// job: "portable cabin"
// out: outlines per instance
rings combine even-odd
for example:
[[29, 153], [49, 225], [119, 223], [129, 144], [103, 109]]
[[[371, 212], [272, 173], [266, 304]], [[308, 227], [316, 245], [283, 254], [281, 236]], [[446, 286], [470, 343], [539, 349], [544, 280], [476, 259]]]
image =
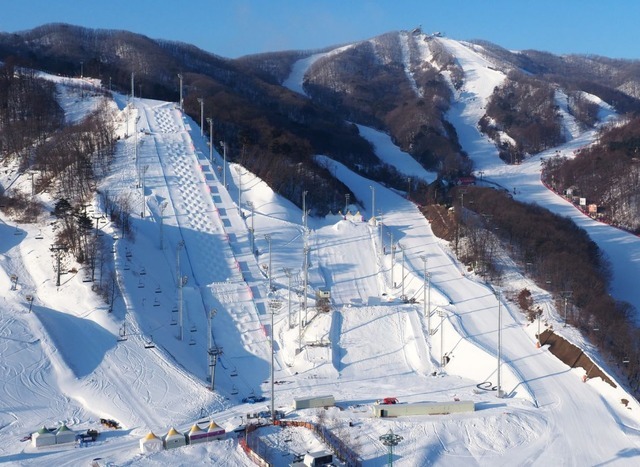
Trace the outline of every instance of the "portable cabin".
[[166, 449], [170, 449], [180, 447], [186, 445], [186, 440], [185, 435], [178, 432], [175, 428], [171, 427], [167, 434], [164, 438], [163, 444]]
[[335, 400], [333, 395], [327, 395], [323, 396], [319, 396], [307, 398], [295, 398], [292, 405], [294, 410], [310, 408], [316, 408], [334, 406], [335, 404]]
[[318, 451], [314, 452], [310, 452], [306, 453], [303, 460], [303, 464], [308, 467], [319, 467], [327, 465], [333, 463], [333, 456], [330, 452], [324, 451]]
[[31, 438], [32, 446], [37, 448], [39, 447], [55, 445], [56, 443], [56, 438], [55, 434], [44, 426], [42, 428], [32, 434]]
[[142, 454], [155, 452], [162, 451], [163, 447], [163, 441], [159, 438], [152, 432], [149, 432], [146, 436], [139, 440], [140, 450]]
[[75, 437], [76, 433], [72, 430], [65, 425], [67, 424], [63, 424], [55, 431], [56, 444], [60, 444], [71, 443], [75, 442]]
[[446, 402], [425, 402], [402, 404], [373, 404], [373, 415], [376, 417], [390, 417], [419, 415], [436, 415], [465, 412], [470, 412], [475, 411], [475, 403], [472, 401], [450, 401]]

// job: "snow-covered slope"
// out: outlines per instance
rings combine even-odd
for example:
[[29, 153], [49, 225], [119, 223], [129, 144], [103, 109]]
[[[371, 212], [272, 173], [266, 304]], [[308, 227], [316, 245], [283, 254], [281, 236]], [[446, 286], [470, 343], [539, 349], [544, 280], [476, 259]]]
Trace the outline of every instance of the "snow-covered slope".
[[[101, 228], [113, 255], [122, 295], [111, 314], [83, 280], [84, 272], [63, 275], [61, 286], [56, 288], [49, 248], [54, 239], [50, 227], [0, 223], [0, 286], [4, 288], [0, 319], [0, 342], [5, 378], [0, 403], [0, 463], [79, 465], [99, 456], [119, 464], [186, 465], [209, 462], [219, 465], [251, 465], [233, 439], [140, 456], [137, 440], [150, 430], [163, 435], [171, 425], [183, 430], [203, 415], [210, 415], [228, 430], [243, 422], [243, 416], [270, 403], [270, 334], [275, 334], [275, 407], [287, 410], [293, 397], [334, 393], [340, 408], [328, 409], [325, 422], [345, 434], [342, 438], [358, 448], [364, 465], [382, 465], [387, 451], [378, 438], [391, 429], [405, 438], [394, 450], [396, 465], [543, 464], [591, 465], [600, 463], [633, 464], [633, 454], [640, 449], [640, 406], [623, 391], [594, 380], [582, 383], [583, 370], [569, 368], [535, 345], [534, 329], [503, 297], [511, 290], [532, 286], [514, 272], [502, 289], [501, 304], [491, 288], [459, 267], [447, 245], [435, 237], [417, 207], [391, 190], [358, 176], [333, 161], [335, 173], [359, 199], [375, 199], [377, 219], [367, 210], [324, 219], [309, 219], [309, 288], [303, 292], [304, 227], [301, 212], [241, 166], [229, 165], [215, 152], [213, 159], [195, 124], [170, 103], [136, 99], [118, 115], [127, 125], [122, 127], [117, 160], [102, 188], [128, 196], [138, 216], [133, 223], [135, 240], [123, 238], [107, 224]], [[17, 440], [27, 433], [62, 420], [75, 429], [95, 427], [100, 416], [118, 419], [125, 429], [107, 433], [92, 447], [31, 448]], [[478, 411], [468, 414], [372, 419], [368, 405], [384, 396], [398, 396], [402, 402], [473, 400]], [[517, 175], [523, 196], [543, 196], [543, 192], [525, 189], [538, 183], [534, 165], [518, 175], [487, 165], [496, 181], [507, 184]], [[264, 435], [273, 465], [289, 465], [292, 451], [306, 449], [303, 438], [285, 449], [274, 433]], [[465, 70], [477, 70], [478, 80], [468, 79], [469, 92], [483, 97], [482, 64], [461, 49]], [[209, 337], [222, 352], [216, 368], [215, 393], [207, 389]], [[506, 397], [496, 399], [498, 315], [502, 314], [501, 387]], [[314, 308], [316, 289], [330, 289], [332, 311], [326, 314]], [[472, 124], [476, 109], [472, 98], [459, 110], [458, 125]], [[180, 340], [175, 310], [183, 295], [183, 336]], [[264, 395], [268, 401], [258, 406], [241, 403], [249, 394]], [[483, 146], [478, 136], [469, 133], [466, 148]], [[296, 419], [317, 419], [317, 411], [299, 411]], [[424, 270], [429, 272], [429, 303], [422, 303], [427, 283]], [[558, 322], [554, 309], [545, 317], [550, 325]], [[27, 293], [35, 297], [32, 313], [28, 313]], [[127, 341], [116, 339], [125, 322]], [[29, 179], [22, 175], [15, 183], [27, 187]], [[443, 369], [439, 362], [443, 355], [450, 361]], [[303, 310], [304, 293], [310, 306]], [[620, 399], [631, 399], [626, 409]], [[153, 339], [156, 348], [144, 348]], [[179, 288], [178, 277], [187, 278]]]

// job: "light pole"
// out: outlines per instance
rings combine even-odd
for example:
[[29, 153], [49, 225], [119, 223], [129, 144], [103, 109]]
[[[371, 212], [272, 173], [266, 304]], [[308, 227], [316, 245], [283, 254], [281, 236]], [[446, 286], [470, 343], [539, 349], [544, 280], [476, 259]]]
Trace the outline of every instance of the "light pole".
[[307, 299], [308, 277], [308, 264], [309, 248], [307, 244], [305, 244], [303, 249], [304, 255], [304, 268], [305, 274], [304, 272], [303, 295], [303, 304], [305, 315], [304, 323], [306, 327], [308, 317], [307, 313], [308, 309], [307, 304]]
[[271, 418], [272, 424], [275, 423], [275, 403], [274, 380], [274, 316], [280, 307], [281, 303], [278, 299], [272, 297], [269, 301], [269, 306], [271, 313], [271, 337], [270, 341], [271, 353]]
[[250, 232], [251, 240], [250, 238], [251, 244], [251, 250], [252, 254], [255, 254], [255, 248], [254, 241], [255, 237], [254, 222], [254, 211], [255, 207], [253, 202], [248, 200], [247, 204], [251, 210], [251, 223]]
[[183, 75], [180, 73], [177, 75], [179, 79], [179, 96], [180, 94], [179, 101], [179, 107], [181, 112], [183, 112]]
[[382, 259], [384, 255], [383, 234], [383, 226], [382, 213], [380, 212], [379, 230], [379, 253], [381, 264], [382, 266]]
[[210, 377], [210, 388], [212, 392], [214, 389], [215, 373], [215, 369], [217, 362], [217, 357], [219, 353], [219, 349], [213, 347], [212, 330], [212, 321], [217, 312], [216, 309], [211, 309], [209, 313], [208, 326], [208, 347], [207, 352], [209, 357]]
[[424, 315], [427, 319], [428, 334], [431, 335], [431, 322], [430, 315], [431, 317], [430, 308], [430, 279], [429, 274], [427, 270], [427, 265], [428, 259], [426, 255], [422, 255], [421, 258], [424, 264], [424, 272], [423, 297]]
[[204, 136], [203, 128], [204, 124], [204, 118], [203, 114], [204, 108], [204, 100], [203, 98], [199, 98], [197, 99], [200, 104], [200, 109], [201, 117], [200, 122], [201, 136]]
[[242, 216], [241, 207], [242, 185], [242, 169], [238, 166], [237, 165], [236, 169], [238, 176], [239, 181], [238, 198], [238, 211]]
[[498, 289], [495, 293], [498, 303], [498, 329], [497, 352], [497, 397], [502, 397], [501, 382], [501, 333], [502, 323], [501, 298], [501, 294]]
[[303, 196], [302, 204], [303, 208], [303, 227], [305, 235], [306, 235], [307, 227], [307, 219], [306, 200], [306, 196], [308, 192], [308, 191], [304, 190], [302, 194]]
[[227, 185], [226, 184], [226, 144], [224, 141], [220, 141], [220, 142], [223, 147], [223, 185], [226, 190]]
[[388, 232], [390, 239], [391, 261], [391, 266], [390, 270], [391, 278], [391, 287], [395, 289], [394, 276], [394, 264], [395, 250], [393, 240], [393, 234], [392, 232]]
[[291, 269], [289, 268], [283, 268], [283, 271], [288, 279], [288, 324], [290, 329], [292, 328], [291, 309]]
[[160, 249], [162, 250], [164, 249], [163, 230], [163, 226], [164, 212], [168, 204], [168, 202], [166, 201], [162, 201], [159, 206], [160, 214]]
[[444, 358], [443, 347], [444, 349], [444, 329], [443, 325], [444, 323], [445, 311], [440, 309], [438, 313], [440, 317], [440, 360], [441, 370], [443, 370], [445, 365]]
[[209, 159], [213, 169], [213, 119], [211, 118], [207, 118], [207, 122], [209, 123], [209, 149], [210, 147], [209, 155]]
[[146, 173], [149, 167], [149, 165], [144, 165], [142, 168], [142, 186], [141, 184], [142, 192], [142, 210], [141, 217], [145, 219], [146, 211], [145, 190], [146, 177]]
[[375, 215], [375, 189], [374, 187], [370, 185], [369, 187], [372, 193], [372, 206], [371, 210], [372, 214], [372, 217], [375, 223], [376, 218]]
[[183, 340], [183, 282], [184, 282], [181, 274], [180, 265], [180, 252], [184, 245], [184, 241], [181, 240], [178, 244], [176, 252], [177, 272], [178, 299], [179, 331], [179, 340]]
[[401, 249], [402, 255], [401, 286], [401, 297], [404, 302], [406, 300], [405, 293], [404, 281], [405, 275], [405, 251], [401, 244], [399, 242], [397, 246]]
[[267, 242], [268, 242], [269, 248], [269, 260], [268, 271], [269, 287], [269, 291], [272, 291], [272, 269], [271, 244], [271, 234], [265, 234], [264, 237]]
[[397, 446], [403, 439], [403, 437], [399, 435], [393, 433], [391, 428], [388, 433], [379, 437], [379, 439], [388, 449], [388, 465], [391, 467], [393, 466], [393, 447]]
[[571, 296], [572, 292], [570, 291], [562, 291], [561, 294], [564, 300], [564, 322], [563, 327], [567, 327], [567, 306], [568, 298]]

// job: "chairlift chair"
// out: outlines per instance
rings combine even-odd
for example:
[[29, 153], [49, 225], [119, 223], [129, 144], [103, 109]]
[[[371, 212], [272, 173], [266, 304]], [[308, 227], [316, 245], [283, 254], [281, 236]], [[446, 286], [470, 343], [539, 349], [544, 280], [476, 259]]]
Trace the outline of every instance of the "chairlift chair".
[[153, 306], [155, 307], [159, 307], [160, 305], [160, 303], [158, 299], [156, 297], [154, 300]]
[[35, 240], [36, 239], [40, 240], [44, 238], [42, 233], [40, 230], [39, 233], [35, 236]]
[[196, 341], [195, 338], [191, 337], [190, 342], [189, 340], [189, 344], [190, 346], [194, 346], [196, 345]]
[[155, 344], [154, 343], [151, 334], [150, 337], [148, 341], [147, 340], [144, 346], [145, 349], [151, 349], [155, 348]]
[[144, 283], [141, 278], [138, 285], [138, 288], [144, 288], [145, 286], [144, 287]]
[[232, 395], [236, 395], [238, 394], [238, 390], [236, 386], [234, 385], [233, 384], [230, 394]]
[[235, 377], [239, 375], [238, 374], [236, 367], [234, 367], [230, 374], [231, 377]]

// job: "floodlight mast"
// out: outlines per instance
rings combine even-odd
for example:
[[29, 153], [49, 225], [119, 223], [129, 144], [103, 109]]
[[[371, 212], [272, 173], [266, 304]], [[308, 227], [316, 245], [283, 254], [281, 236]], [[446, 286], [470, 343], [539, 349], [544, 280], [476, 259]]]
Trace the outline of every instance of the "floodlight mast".
[[200, 104], [200, 113], [201, 115], [200, 122], [201, 136], [204, 136], [204, 98], [199, 98], [197, 99]]

